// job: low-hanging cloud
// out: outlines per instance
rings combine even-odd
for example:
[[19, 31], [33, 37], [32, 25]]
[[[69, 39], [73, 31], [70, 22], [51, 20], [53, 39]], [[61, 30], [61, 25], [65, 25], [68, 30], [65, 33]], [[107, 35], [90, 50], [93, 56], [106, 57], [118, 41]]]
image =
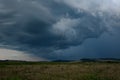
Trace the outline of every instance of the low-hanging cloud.
[[0, 3], [0, 41], [1, 47], [5, 47], [7, 46], [8, 48], [20, 50], [27, 51], [31, 53], [40, 53], [40, 55], [49, 55], [43, 53], [50, 53], [56, 50], [65, 49], [70, 47], [71, 46], [75, 46], [79, 45], [89, 38], [95, 38], [99, 37], [102, 33], [110, 31], [113, 27], [119, 26], [119, 17], [120, 13], [119, 8], [120, 8], [118, 0], [100, 0], [102, 1], [96, 0], [89, 0], [91, 1], [83, 0], [55, 0], [51, 1], [45, 0], [1, 0]]

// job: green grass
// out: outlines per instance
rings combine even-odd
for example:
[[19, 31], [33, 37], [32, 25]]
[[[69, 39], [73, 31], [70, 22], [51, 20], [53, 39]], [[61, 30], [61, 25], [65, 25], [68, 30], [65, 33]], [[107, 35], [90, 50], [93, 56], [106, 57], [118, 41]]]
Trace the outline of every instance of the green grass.
[[120, 80], [120, 63], [111, 63], [101, 62], [103, 63], [95, 62], [14, 62], [10, 61], [12, 62], [0, 62], [0, 80]]

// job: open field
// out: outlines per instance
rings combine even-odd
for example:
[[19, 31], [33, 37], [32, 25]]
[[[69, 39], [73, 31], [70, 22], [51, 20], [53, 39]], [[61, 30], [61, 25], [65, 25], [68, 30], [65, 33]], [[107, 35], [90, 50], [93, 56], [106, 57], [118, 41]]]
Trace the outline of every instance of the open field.
[[120, 63], [114, 63], [101, 62], [0, 62], [0, 80], [120, 80]]

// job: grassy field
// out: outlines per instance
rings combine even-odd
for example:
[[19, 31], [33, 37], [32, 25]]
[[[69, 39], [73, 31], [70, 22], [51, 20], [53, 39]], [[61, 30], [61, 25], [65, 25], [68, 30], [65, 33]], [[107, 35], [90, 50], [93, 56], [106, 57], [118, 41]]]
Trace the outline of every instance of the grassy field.
[[120, 80], [120, 63], [108, 63], [104, 62], [100, 63], [101, 62], [0, 62], [0, 80]]

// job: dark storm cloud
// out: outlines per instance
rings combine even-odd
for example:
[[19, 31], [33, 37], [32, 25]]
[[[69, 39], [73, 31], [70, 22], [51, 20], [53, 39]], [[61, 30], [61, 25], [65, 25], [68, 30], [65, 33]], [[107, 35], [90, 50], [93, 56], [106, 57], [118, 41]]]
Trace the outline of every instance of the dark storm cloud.
[[[91, 2], [86, 2], [86, 3], [82, 0], [81, 0], [83, 4], [83, 6], [75, 6], [78, 5], [75, 0], [74, 2], [71, 0], [69, 2], [66, 0], [60, 0], [62, 1], [56, 0], [51, 1], [45, 0], [1, 0], [0, 3], [0, 41], [1, 47], [3, 47], [20, 50], [26, 51], [32, 53], [40, 53], [40, 55], [46, 57], [46, 55], [47, 55], [47, 58], [52, 57], [50, 53], [57, 50], [66, 49], [72, 46], [76, 46], [79, 45], [89, 38], [95, 38], [99, 37], [102, 33], [106, 32], [111, 31], [112, 26], [117, 27], [115, 26], [119, 26], [118, 20], [116, 19], [119, 19], [117, 14], [115, 14], [115, 13], [119, 13], [119, 11], [115, 10], [114, 13], [109, 13], [111, 14], [108, 13], [110, 10], [105, 11], [104, 5], [102, 9], [100, 6], [97, 10], [90, 6]], [[94, 4], [98, 4], [97, 0]], [[118, 6], [115, 9], [116, 9], [120, 6]], [[43, 54], [45, 53], [49, 53], [47, 54]], [[108, 8], [109, 6], [105, 7]], [[88, 9], [91, 8], [92, 10]], [[51, 54], [54, 55], [54, 53]]]

